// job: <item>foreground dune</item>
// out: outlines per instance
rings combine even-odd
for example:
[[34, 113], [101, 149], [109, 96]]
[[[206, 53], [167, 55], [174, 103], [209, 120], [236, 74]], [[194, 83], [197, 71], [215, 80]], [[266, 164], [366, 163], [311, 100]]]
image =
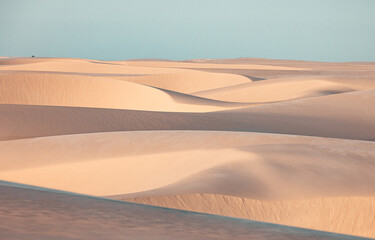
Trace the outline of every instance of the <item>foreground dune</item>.
[[266, 201], [256, 200], [225, 195], [211, 194], [187, 194], [185, 195], [175, 195], [148, 197], [128, 198], [117, 198], [129, 201], [150, 205], [214, 214], [249, 219], [259, 221], [275, 223], [292, 226], [297, 226], [312, 229], [317, 229], [325, 231], [336, 232], [353, 235], [358, 235], [371, 237], [375, 237], [375, 227], [373, 206], [375, 205], [375, 197], [348, 197], [318, 198], [297, 200], [271, 201]]
[[[96, 195], [111, 195], [125, 193], [134, 193], [164, 187], [166, 188], [156, 190], [160, 193], [212, 193], [270, 200], [321, 197], [333, 197], [351, 195], [362, 196], [375, 194], [375, 177], [374, 146], [373, 142], [258, 133], [177, 131], [160, 131], [140, 132], [125, 132], [72, 135], [5, 141], [1, 141], [1, 177], [5, 180]], [[292, 173], [294, 178], [284, 178]], [[23, 159], [27, 155], [27, 160]]]
[[113, 198], [167, 207], [245, 218], [282, 224], [370, 237], [374, 236], [374, 227], [372, 219], [375, 214], [373, 206], [375, 193], [375, 178], [373, 174], [375, 170], [375, 146], [373, 142], [320, 138], [277, 135], [260, 133], [164, 131], [150, 132], [123, 132], [58, 136], [0, 142], [0, 157], [2, 161], [1, 175], [4, 180], [95, 195], [114, 195]]
[[66, 193], [9, 183], [1, 182], [0, 187], [0, 206], [1, 236], [5, 239], [13, 240], [26, 239], [36, 239], [40, 240], [59, 239], [86, 239], [90, 240], [101, 239], [203, 239], [244, 239], [255, 238], [260, 240], [274, 238], [282, 240], [287, 239], [316, 240], [347, 240], [364, 239], [355, 237], [288, 227], [256, 222], [174, 210], [153, 207]]

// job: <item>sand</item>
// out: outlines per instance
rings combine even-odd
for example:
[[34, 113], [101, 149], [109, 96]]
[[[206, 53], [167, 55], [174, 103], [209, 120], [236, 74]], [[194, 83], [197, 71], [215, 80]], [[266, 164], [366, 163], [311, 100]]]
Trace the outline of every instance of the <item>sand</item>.
[[364, 239], [355, 237], [276, 225], [230, 218], [226, 218], [208, 215], [128, 203], [81, 195], [77, 195], [50, 190], [15, 184], [0, 181], [0, 204], [1, 237], [8, 240], [31, 239], [45, 240], [54, 239], [82, 239], [86, 240], [107, 239], [192, 239], [246, 239], [253, 238], [261, 240], [272, 239], [286, 240], [290, 239], [313, 240], [349, 240]]
[[193, 93], [193, 95], [222, 101], [243, 102], [266, 102], [264, 103], [276, 102], [301, 98], [312, 97], [362, 90], [375, 88], [375, 81], [370, 81], [366, 78], [344, 78], [329, 76], [331, 77], [295, 77], [270, 79], [248, 83], [219, 88], [203, 91]]
[[204, 130], [254, 132], [276, 133], [362, 140], [375, 140], [375, 111], [373, 103], [375, 99], [375, 90], [364, 90], [311, 98], [306, 98], [270, 104], [255, 105], [251, 108], [244, 106], [236, 110], [205, 112], [168, 112], [129, 110], [87, 108], [52, 106], [18, 105], [0, 105], [0, 117], [2, 124], [0, 128], [0, 140], [6, 140], [31, 137], [51, 136], [55, 135], [111, 131], [168, 130]]
[[280, 223], [291, 226], [298, 226], [311, 229], [318, 229], [326, 231], [346, 233], [351, 235], [374, 236], [375, 228], [375, 224], [373, 220], [374, 213], [373, 208], [375, 201], [375, 197], [346, 197], [318, 198], [298, 200], [280, 201], [264, 201], [247, 198], [236, 197], [228, 195], [208, 194], [187, 194], [185, 195], [173, 195], [137, 198], [124, 198], [128, 201], [159, 206], [213, 214], [241, 218], [250, 219], [265, 222]]
[[229, 103], [202, 98], [169, 91], [158, 89], [152, 87], [115, 79], [105, 78], [86, 77], [73, 75], [49, 74], [23, 73], [19, 74], [12, 74], [0, 75], [0, 103], [7, 104], [42, 105], [63, 106], [86, 107], [141, 110], [156, 111], [195, 112], [203, 112], [227, 109], [234, 107], [242, 106], [242, 104]]
[[[0, 227], [7, 239], [19, 239], [28, 236], [39, 239], [58, 238], [73, 239], [77, 236], [89, 239], [111, 234], [110, 239], [117, 239], [126, 231], [130, 238], [197, 239], [204, 235], [206, 239], [240, 239], [251, 236], [267, 240], [271, 236], [277, 239], [335, 239], [335, 235], [325, 235], [317, 230], [366, 237], [375, 238], [375, 124], [375, 63], [328, 63], [259, 59], [237, 59], [174, 61], [150, 60], [126, 61], [103, 61], [83, 59], [43, 58], [0, 58], [0, 180], [9, 181], [0, 185], [2, 193], [0, 218], [8, 218], [7, 224]], [[316, 230], [306, 232], [290, 228], [253, 222], [253, 220]], [[238, 220], [183, 212], [182, 210], [246, 219]], [[70, 192], [65, 193], [13, 184], [9, 182], [25, 184]], [[128, 203], [133, 202], [176, 209], [168, 210]], [[32, 222], [26, 222], [18, 216], [35, 215]], [[128, 225], [120, 224], [135, 216], [142, 217]], [[94, 225], [99, 227], [93, 232], [86, 231]], [[60, 199], [57, 206], [52, 199]], [[222, 234], [213, 233], [221, 228]], [[158, 215], [158, 224], [153, 220]], [[63, 231], [68, 226], [69, 234]]]

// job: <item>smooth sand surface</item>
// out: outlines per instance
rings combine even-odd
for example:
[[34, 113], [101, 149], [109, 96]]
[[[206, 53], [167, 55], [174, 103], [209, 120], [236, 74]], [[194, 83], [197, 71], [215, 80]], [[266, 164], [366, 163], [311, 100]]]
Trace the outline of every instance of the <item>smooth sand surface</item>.
[[371, 89], [375, 89], [375, 81], [370, 81], [366, 78], [357, 78], [323, 77], [312, 77], [295, 77], [270, 79], [266, 80], [234, 85], [227, 87], [218, 88], [205, 91], [196, 92], [192, 95], [223, 101], [240, 102], [273, 102], [289, 100], [308, 97], [312, 97], [326, 95], [342, 93], [361, 90]]
[[218, 73], [213, 73], [198, 71], [190, 71], [188, 72], [170, 73], [150, 75], [144, 76], [134, 76], [116, 77], [124, 80], [155, 87], [177, 92], [189, 94], [197, 92], [233, 86], [240, 84], [248, 83], [252, 83], [252, 80], [244, 76], [234, 74]]
[[15, 59], [9, 65], [9, 60], [2, 60], [6, 64], [0, 64], [0, 70], [2, 71], [6, 70], [15, 71], [45, 71], [50, 72], [83, 73], [108, 73], [115, 74], [113, 73], [122, 74], [149, 74], [164, 73], [183, 72], [188, 70], [181, 69], [157, 68], [147, 67], [149, 68], [128, 65], [124, 64], [120, 64], [109, 62], [105, 62], [93, 60], [77, 59], [38, 59], [35, 61], [32, 59], [27, 61], [26, 63], [24, 59]]
[[307, 98], [270, 104], [265, 104], [248, 108], [244, 106], [236, 110], [201, 113], [165, 112], [149, 111], [85, 108], [80, 108], [14, 105], [0, 105], [0, 119], [2, 123], [0, 127], [0, 139], [5, 140], [33, 137], [109, 131], [162, 130], [200, 130], [233, 131], [245, 131], [316, 136], [351, 139], [366, 140], [375, 140], [375, 108], [373, 104], [375, 100], [375, 90], [364, 90], [312, 98]]
[[[69, 135], [6, 141], [0, 141], [1, 150], [0, 157], [2, 159], [1, 176], [5, 180], [96, 195], [111, 195], [123, 193], [133, 193], [168, 186], [167, 193], [174, 183], [184, 182], [171, 193], [207, 192], [270, 200], [315, 197], [327, 197], [347, 195], [375, 195], [375, 176], [371, 173], [375, 172], [375, 164], [367, 159], [375, 158], [375, 146], [373, 142], [259, 133], [200, 131], [135, 131], [125, 132]], [[29, 156], [27, 162], [23, 159], [25, 155]], [[292, 173], [294, 178], [285, 178]], [[323, 165], [325, 171], [318, 171]], [[117, 181], [124, 184], [112, 184]], [[205, 181], [200, 180], [207, 177]], [[268, 186], [263, 188], [257, 186]]]
[[174, 195], [134, 198], [124, 198], [128, 201], [159, 206], [220, 215], [234, 217], [249, 219], [265, 222], [280, 223], [291, 226], [298, 226], [313, 229], [318, 229], [333, 232], [339, 232], [353, 235], [374, 236], [375, 232], [375, 224], [373, 220], [374, 213], [375, 197], [342, 197], [322, 198], [282, 201], [265, 201], [236, 197], [228, 195], [208, 194], [187, 194], [185, 195]]
[[[105, 61], [82, 59], [44, 58], [0, 58], [0, 180], [8, 181], [145, 204], [326, 231], [366, 237], [375, 237], [375, 87], [375, 63], [329, 63], [260, 59], [204, 59], [184, 61], [145, 60], [133, 61]], [[33, 239], [94, 239], [106, 236], [110, 239], [119, 239], [126, 231], [130, 239], [202, 239], [240, 239], [244, 238], [271, 239], [336, 239], [334, 235], [258, 223], [137, 205], [37, 189], [2, 182], [0, 200], [0, 219], [8, 219], [0, 228], [6, 239], [22, 239], [29, 235]]]
[[305, 70], [305, 68], [301, 68], [289, 67], [269, 65], [247, 64], [231, 64], [229, 67], [227, 64], [213, 63], [205, 63], [179, 62], [169, 61], [165, 62], [161, 61], [134, 61], [126, 62], [126, 61], [122, 63], [126, 64], [124, 65], [135, 66], [148, 67], [169, 68], [192, 69], [227, 69], [228, 67], [231, 69], [246, 69], [277, 70]]
[[97, 78], [72, 75], [50, 74], [22, 73], [20, 74], [12, 74], [0, 75], [0, 103], [5, 104], [51, 105], [60, 106], [91, 107], [101, 108], [124, 109], [159, 111], [190, 112], [202, 112], [220, 110], [243, 105], [228, 103], [196, 97], [175, 92], [165, 91], [151, 87], [130, 82], [107, 78]]
[[[373, 208], [375, 191], [375, 160], [375, 142], [257, 133], [225, 132], [166, 131], [125, 132], [71, 135], [4, 141], [0, 142], [0, 158], [8, 160], [2, 162], [1, 175], [4, 180], [100, 196], [115, 195], [113, 198], [167, 207], [210, 213], [322, 230], [373, 237], [375, 224], [372, 220], [375, 213]], [[231, 201], [227, 201], [217, 197], [228, 196]], [[245, 206], [239, 206], [237, 202], [242, 202]], [[23, 158], [28, 155], [27, 163]], [[337, 219], [331, 224], [332, 218]]]

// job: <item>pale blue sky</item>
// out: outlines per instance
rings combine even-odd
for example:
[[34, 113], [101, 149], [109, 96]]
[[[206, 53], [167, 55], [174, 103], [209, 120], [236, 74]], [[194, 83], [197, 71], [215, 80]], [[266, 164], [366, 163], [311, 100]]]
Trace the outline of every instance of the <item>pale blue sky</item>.
[[141, 58], [154, 58], [175, 59], [255, 57], [285, 59], [328, 61], [375, 61], [375, 0], [0, 0], [0, 56], [11, 56], [70, 57], [110, 60]]

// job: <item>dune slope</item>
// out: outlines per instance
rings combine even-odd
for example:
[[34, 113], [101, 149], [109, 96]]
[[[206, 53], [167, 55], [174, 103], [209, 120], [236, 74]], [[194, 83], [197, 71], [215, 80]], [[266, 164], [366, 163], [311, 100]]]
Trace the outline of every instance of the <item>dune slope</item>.
[[77, 108], [48, 106], [0, 105], [0, 131], [0, 140], [57, 135], [95, 132], [149, 130], [197, 130], [242, 131], [264, 132], [301, 135], [367, 140], [375, 140], [375, 112], [372, 104], [375, 100], [375, 90], [367, 90], [327, 96], [290, 101], [228, 111], [221, 111], [205, 113], [189, 113], [121, 110], [111, 109]]
[[155, 88], [126, 81], [111, 79], [87, 77], [74, 75], [48, 74], [23, 73], [19, 74], [12, 74], [0, 75], [0, 103], [7, 104], [49, 105], [64, 106], [87, 107], [122, 109], [147, 110], [154, 111], [173, 111], [177, 112], [184, 111], [201, 112], [219, 110], [236, 106], [236, 104], [232, 104], [186, 95], [180, 93], [160, 90]]
[[[7, 141], [0, 142], [0, 159], [4, 159], [0, 171], [1, 177], [5, 180], [95, 195], [114, 195], [113, 198], [161, 206], [251, 219], [309, 228], [370, 237], [374, 236], [373, 227], [375, 184], [375, 146], [373, 142], [254, 133], [220, 132], [168, 131], [127, 132], [71, 135]], [[346, 220], [350, 214], [352, 221]], [[23, 160], [26, 154], [29, 161]], [[329, 222], [336, 218], [335, 224]]]
[[271, 236], [281, 240], [294, 238], [304, 240], [335, 240], [364, 239], [355, 237], [288, 227], [257, 222], [226, 218], [189, 212], [158, 208], [79, 195], [75, 195], [43, 189], [36, 189], [29, 186], [17, 185], [1, 182], [0, 189], [0, 206], [1, 236], [9, 240], [28, 239], [37, 239], [41, 240], [54, 239], [150, 239], [226, 239], [234, 238], [241, 239], [255, 238], [260, 240], [267, 239]]
[[194, 194], [178, 195], [173, 195], [148, 197], [128, 198], [118, 198], [128, 201], [150, 205], [200, 212], [249, 219], [259, 221], [283, 224], [284, 225], [295, 226], [332, 232], [338, 232], [351, 235], [357, 235], [371, 237], [375, 237], [375, 227], [373, 206], [375, 205], [375, 197], [349, 197], [319, 198], [282, 201], [266, 201], [249, 199], [226, 195], [210, 194]]
[[252, 81], [244, 76], [233, 74], [210, 73], [198, 71], [188, 71], [190, 72], [173, 73], [159, 74], [144, 76], [139, 76], [119, 77], [120, 79], [154, 87], [165, 89], [182, 93], [190, 94], [190, 93], [214, 89], [223, 87], [227, 87], [239, 84], [248, 83]]
[[270, 79], [254, 82], [213, 89], [193, 93], [193, 95], [222, 101], [241, 102], [273, 102], [289, 100], [301, 98], [312, 97], [362, 90], [375, 89], [375, 80], [370, 80], [366, 78], [354, 78], [333, 77], [305, 76], [303, 77], [294, 77]]

